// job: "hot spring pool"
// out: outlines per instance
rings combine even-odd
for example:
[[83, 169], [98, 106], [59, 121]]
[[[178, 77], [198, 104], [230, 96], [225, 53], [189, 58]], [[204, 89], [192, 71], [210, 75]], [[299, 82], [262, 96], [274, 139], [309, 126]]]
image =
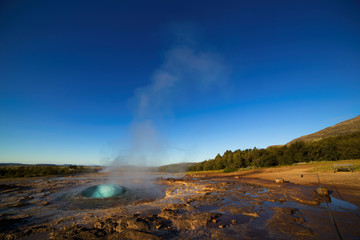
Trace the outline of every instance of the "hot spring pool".
[[138, 202], [150, 202], [165, 196], [165, 186], [163, 186], [152, 184], [128, 184], [120, 185], [113, 183], [105, 183], [103, 182], [96, 185], [86, 186], [79, 186], [64, 192], [61, 192], [55, 197], [53, 202], [61, 209], [84, 209], [105, 208], [109, 208], [117, 206], [124, 206], [134, 204]]
[[119, 185], [115, 184], [111, 184], [107, 183], [108, 184], [102, 184], [89, 187], [80, 192], [81, 196], [88, 198], [106, 198], [119, 196], [123, 194], [126, 190], [125, 188]]

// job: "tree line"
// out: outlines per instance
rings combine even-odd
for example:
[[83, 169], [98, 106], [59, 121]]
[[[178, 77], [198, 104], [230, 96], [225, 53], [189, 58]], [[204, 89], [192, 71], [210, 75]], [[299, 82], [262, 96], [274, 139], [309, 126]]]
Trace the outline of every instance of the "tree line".
[[48, 166], [31, 165], [29, 166], [14, 166], [0, 167], [0, 178], [7, 178], [30, 177], [47, 176], [52, 175], [67, 175], [83, 173], [96, 172], [100, 169], [91, 167], [87, 167], [74, 165], [64, 166], [58, 166], [54, 165]]
[[255, 148], [251, 149], [239, 150], [234, 151], [228, 150], [222, 155], [218, 154], [214, 159], [210, 159], [188, 167], [188, 171], [224, 170], [224, 172], [229, 172], [238, 170], [239, 168], [258, 167], [268, 167], [280, 165], [289, 165], [300, 162], [321, 161], [325, 160], [330, 161], [353, 159], [360, 159], [360, 133], [354, 133], [352, 134], [327, 138], [312, 142], [296, 142], [289, 145], [269, 147], [265, 149], [259, 149]]

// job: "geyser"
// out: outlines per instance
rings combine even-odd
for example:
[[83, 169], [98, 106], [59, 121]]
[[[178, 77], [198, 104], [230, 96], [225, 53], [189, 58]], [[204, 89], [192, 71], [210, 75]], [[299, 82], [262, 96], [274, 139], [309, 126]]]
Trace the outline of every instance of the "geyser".
[[81, 196], [88, 198], [106, 198], [113, 197], [121, 195], [125, 192], [125, 188], [119, 185], [115, 184], [99, 184], [101, 185], [92, 186], [87, 188], [81, 192]]

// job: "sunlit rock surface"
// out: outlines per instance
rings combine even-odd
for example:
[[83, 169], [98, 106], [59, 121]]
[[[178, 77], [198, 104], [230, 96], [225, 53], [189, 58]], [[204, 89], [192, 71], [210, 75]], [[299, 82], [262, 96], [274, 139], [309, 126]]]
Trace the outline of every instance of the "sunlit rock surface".
[[[316, 186], [305, 186], [288, 183], [277, 184], [272, 181], [258, 181], [256, 185], [252, 179], [235, 178], [231, 176], [214, 178], [206, 177], [159, 178], [155, 175], [143, 180], [122, 178], [115, 180], [122, 185], [105, 184], [113, 179], [101, 177], [58, 178], [7, 183], [0, 184], [0, 239], [100, 239], [104, 240], [113, 239], [246, 239], [287, 239], [291, 240], [304, 239], [336, 239], [336, 234], [324, 202], [324, 197], [315, 193]], [[332, 210], [343, 239], [359, 239], [360, 233], [358, 226], [359, 220], [359, 207], [346, 201], [337, 198], [336, 192], [329, 192], [327, 203]], [[306, 201], [316, 201], [316, 204], [304, 204]], [[353, 199], [357, 199], [354, 194]]]

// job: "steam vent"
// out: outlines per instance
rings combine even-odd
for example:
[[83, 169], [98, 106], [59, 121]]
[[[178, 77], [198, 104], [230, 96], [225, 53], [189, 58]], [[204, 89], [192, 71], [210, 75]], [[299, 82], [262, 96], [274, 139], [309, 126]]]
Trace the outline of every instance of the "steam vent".
[[115, 184], [99, 184], [101, 185], [97, 185], [89, 187], [82, 191], [81, 194], [83, 197], [90, 198], [106, 198], [118, 196], [124, 193], [125, 192], [125, 188], [119, 185]]

